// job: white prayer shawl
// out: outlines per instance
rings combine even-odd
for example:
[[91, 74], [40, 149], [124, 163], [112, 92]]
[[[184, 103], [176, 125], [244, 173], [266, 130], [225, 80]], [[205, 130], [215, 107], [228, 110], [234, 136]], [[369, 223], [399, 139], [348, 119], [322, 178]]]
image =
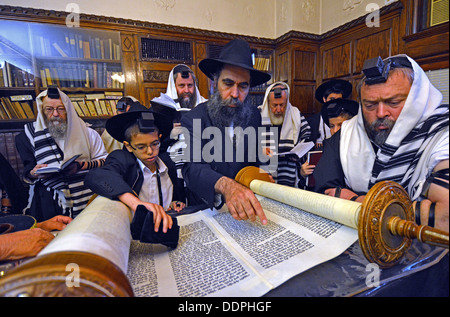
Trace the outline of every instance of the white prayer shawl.
[[344, 122], [341, 128], [340, 157], [347, 186], [357, 192], [366, 192], [376, 183], [385, 180], [394, 180], [406, 189], [412, 200], [416, 200], [420, 195], [424, 182], [434, 168], [440, 161], [449, 159], [449, 129], [448, 125], [449, 113], [448, 105], [441, 105], [442, 95], [430, 82], [427, 76], [417, 63], [408, 57], [413, 67], [414, 73], [414, 79], [411, 89], [401, 113], [384, 145], [375, 153], [364, 127], [362, 110], [352, 119]]
[[[67, 113], [67, 135], [64, 141], [64, 148], [61, 148], [65, 157], [61, 157], [58, 147], [54, 139], [50, 134], [45, 123], [42, 107], [42, 100], [47, 94], [47, 89], [37, 97], [37, 117], [35, 122], [26, 124], [24, 130], [34, 150], [37, 164], [50, 164], [56, 162], [60, 164], [69, 159], [74, 155], [81, 154], [79, 159], [85, 161], [91, 161], [89, 134], [86, 123], [79, 118], [70, 100], [67, 95], [59, 91], [61, 98]], [[80, 171], [77, 173], [68, 177], [64, 177], [59, 174], [45, 178], [41, 181], [47, 188], [55, 190], [55, 199], [63, 209], [64, 214], [69, 209], [69, 216], [76, 215], [83, 210], [93, 192], [84, 185], [84, 175], [88, 171]], [[34, 180], [27, 180], [30, 184], [30, 196], [28, 208], [31, 204], [34, 193]]]
[[[160, 97], [154, 98], [152, 101], [165, 105], [174, 109], [178, 111], [183, 110], [190, 110], [181, 107], [179, 103], [174, 101], [174, 100], [178, 99], [178, 95], [173, 77], [173, 73], [175, 66], [170, 73], [169, 76], [166, 93], [165, 94], [161, 93]], [[194, 107], [201, 103], [206, 102], [208, 99], [203, 98], [200, 93], [196, 83], [195, 82], [195, 87], [196, 103]]]
[[[77, 154], [81, 154], [79, 160], [87, 161], [91, 161], [91, 155], [89, 149], [89, 135], [86, 124], [82, 119], [80, 119], [69, 97], [64, 93], [58, 89], [63, 103], [67, 113], [67, 133], [64, 142], [65, 147], [62, 149], [64, 153], [64, 159], [66, 160]], [[39, 132], [47, 129], [44, 119], [44, 116], [42, 108], [42, 101], [47, 94], [47, 89], [38, 95], [37, 100], [37, 110], [38, 112], [35, 124], [35, 132]], [[29, 138], [33, 145], [34, 147], [34, 141]]]
[[323, 119], [322, 115], [320, 115], [320, 120], [318, 129], [319, 133], [319, 136], [315, 143], [318, 143], [323, 144], [323, 141], [326, 139], [330, 138], [331, 136], [330, 128], [325, 123]]
[[[267, 139], [264, 144], [261, 145], [264, 147], [269, 147], [272, 151], [287, 152], [291, 150], [296, 144], [302, 140], [309, 140], [311, 132], [306, 120], [301, 114], [298, 108], [292, 106], [289, 100], [290, 88], [285, 82], [276, 82], [267, 88], [263, 102], [259, 107], [262, 119], [262, 126], [268, 128], [273, 126], [270, 117], [269, 95], [271, 90], [276, 86], [281, 84], [287, 88], [287, 103], [284, 120], [281, 129], [279, 138], [278, 149], [276, 149], [276, 143], [278, 141], [273, 139], [273, 134], [268, 131], [266, 135]], [[298, 182], [298, 176], [296, 163], [288, 160], [280, 159], [278, 166], [277, 171], [271, 171], [277, 181], [277, 183], [286, 185], [296, 187]]]

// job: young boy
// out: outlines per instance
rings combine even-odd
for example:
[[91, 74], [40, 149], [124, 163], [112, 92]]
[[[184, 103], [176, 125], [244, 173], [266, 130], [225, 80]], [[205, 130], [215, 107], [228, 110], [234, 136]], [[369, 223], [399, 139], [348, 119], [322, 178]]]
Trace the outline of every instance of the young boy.
[[[321, 110], [321, 115], [325, 123], [330, 129], [331, 137], [340, 130], [343, 122], [352, 118], [358, 113], [359, 105], [357, 102], [352, 100], [339, 98], [330, 100], [324, 103]], [[301, 176], [305, 178], [312, 174], [316, 165], [311, 165], [307, 162], [301, 165], [301, 170], [300, 172]]]
[[159, 130], [155, 123], [153, 115], [150, 111], [131, 111], [111, 118], [106, 122], [106, 129], [111, 136], [124, 144], [123, 149], [114, 151], [109, 154], [103, 167], [93, 170], [86, 175], [85, 184], [95, 193], [110, 199], [119, 200], [126, 204], [134, 213], [139, 205], [145, 206], [149, 211], [153, 212], [155, 228], [156, 233], [162, 221], [163, 225], [163, 233], [172, 227], [172, 218], [164, 211], [171, 209], [178, 211], [184, 208], [184, 191], [183, 186], [178, 185], [176, 171], [171, 160], [167, 154], [159, 157], [160, 140], [159, 135]]

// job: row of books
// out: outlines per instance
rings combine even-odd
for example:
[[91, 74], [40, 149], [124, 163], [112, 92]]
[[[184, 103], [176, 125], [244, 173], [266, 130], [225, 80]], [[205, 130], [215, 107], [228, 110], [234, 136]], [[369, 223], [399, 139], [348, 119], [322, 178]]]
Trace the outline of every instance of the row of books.
[[147, 38], [141, 38], [141, 54], [143, 59], [157, 59], [162, 60], [183, 61], [185, 62], [192, 61], [192, 50], [190, 42], [176, 41], [165, 40], [161, 39]]
[[5, 61], [3, 66], [0, 70], [0, 87], [34, 87], [34, 76], [30, 69], [25, 70], [12, 64]]
[[43, 36], [37, 36], [35, 42], [35, 53], [44, 57], [68, 57], [73, 58], [96, 59], [119, 60], [121, 59], [121, 50], [120, 45], [111, 38], [103, 39], [96, 37], [88, 36], [80, 34], [68, 33], [64, 33], [63, 38], [56, 36], [49, 37]]
[[116, 110], [117, 100], [121, 98], [124, 95], [120, 92], [106, 92], [101, 94], [69, 94], [68, 96], [71, 100], [74, 107], [76, 111], [80, 117], [91, 117], [112, 116], [116, 114]]
[[254, 68], [258, 70], [266, 72], [270, 71], [270, 63], [271, 59], [270, 57], [266, 57], [256, 56], [254, 60]]
[[34, 119], [35, 117], [33, 111], [32, 100], [20, 100], [24, 98], [19, 98], [15, 100], [14, 96], [9, 97], [0, 97], [0, 120], [21, 119]]
[[120, 65], [105, 63], [82, 63], [78, 62], [72, 63], [63, 63], [55, 62], [53, 63], [45, 63], [39, 67], [39, 71], [42, 84], [44, 88], [50, 85], [56, 85], [61, 88], [70, 87], [95, 88], [114, 88], [123, 89], [124, 85], [123, 81], [119, 80], [124, 76]]

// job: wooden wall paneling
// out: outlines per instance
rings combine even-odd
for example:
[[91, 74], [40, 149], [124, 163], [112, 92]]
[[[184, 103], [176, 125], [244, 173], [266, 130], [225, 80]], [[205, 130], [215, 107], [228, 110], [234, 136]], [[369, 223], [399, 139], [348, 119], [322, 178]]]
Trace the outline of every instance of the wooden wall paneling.
[[314, 95], [317, 77], [317, 64], [319, 52], [318, 46], [311, 44], [303, 44], [297, 45], [293, 47], [292, 52], [293, 59], [292, 64], [292, 73], [293, 79], [291, 85], [291, 95], [294, 101], [293, 105], [297, 107], [303, 115], [307, 117], [313, 115], [316, 111], [316, 107]]
[[141, 96], [139, 90], [139, 80], [137, 72], [138, 68], [138, 64], [137, 57], [139, 50], [136, 41], [136, 36], [132, 34], [128, 33], [121, 32], [122, 56], [123, 59], [122, 62], [123, 71], [125, 76], [125, 96], [132, 96], [140, 100]]
[[199, 62], [204, 59], [208, 57], [207, 54], [207, 50], [206, 43], [198, 42], [194, 44], [194, 61], [193, 70], [197, 78], [199, 91], [200, 91], [201, 96], [208, 99], [209, 97], [209, 80], [207, 76], [203, 74], [203, 73], [198, 67]]
[[347, 76], [351, 75], [351, 42], [348, 42], [341, 45], [323, 51], [322, 60], [322, 81], [332, 78]]
[[293, 61], [294, 67], [293, 71], [295, 80], [299, 80], [316, 81], [316, 74], [317, 54], [316, 52], [306, 51], [299, 49], [294, 49], [294, 59]]
[[313, 115], [316, 111], [314, 96], [315, 88], [315, 83], [303, 82], [295, 82], [291, 87], [291, 99], [290, 97], [291, 104], [299, 109], [302, 115], [306, 117]]
[[[445, 68], [449, 68], [449, 24], [448, 22], [428, 29], [416, 34], [404, 37], [403, 37], [405, 53], [417, 61], [422, 66], [427, 69]], [[433, 64], [439, 65], [433, 68]]]
[[150, 107], [150, 100], [155, 97], [159, 97], [161, 93], [165, 93], [167, 89], [167, 85], [169, 77], [171, 70], [178, 64], [166, 63], [154, 62], [140, 61], [139, 64], [140, 91], [141, 101], [146, 107]]
[[392, 30], [386, 29], [368, 36], [359, 38], [355, 40], [355, 50], [353, 68], [353, 73], [361, 73], [365, 60], [379, 56], [383, 58], [391, 56], [392, 49], [391, 40], [392, 34]]
[[276, 56], [275, 60], [276, 68], [274, 79], [276, 81], [280, 81], [289, 82], [290, 80], [290, 72], [289, 74], [290, 64], [289, 52], [287, 48], [280, 50], [275, 51]]

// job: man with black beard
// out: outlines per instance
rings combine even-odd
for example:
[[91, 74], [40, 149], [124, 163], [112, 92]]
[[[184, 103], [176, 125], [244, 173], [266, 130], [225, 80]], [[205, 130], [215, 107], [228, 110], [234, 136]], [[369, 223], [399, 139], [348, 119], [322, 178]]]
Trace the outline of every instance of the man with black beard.
[[[84, 185], [84, 177], [89, 170], [103, 165], [107, 154], [100, 135], [94, 130], [88, 127], [78, 116], [68, 96], [55, 87], [51, 87], [36, 98], [38, 111], [36, 121], [25, 124], [23, 132], [16, 136], [16, 146], [24, 166], [23, 180], [30, 185], [30, 191], [29, 200], [25, 212], [40, 221], [44, 221], [61, 214], [74, 218], [83, 210], [92, 194], [91, 190]], [[63, 171], [49, 174], [39, 174], [38, 169], [52, 165], [60, 165], [76, 155], [80, 156]]]
[[170, 145], [174, 144], [178, 138], [181, 131], [180, 126], [180, 119], [183, 114], [197, 106], [197, 105], [206, 101], [200, 94], [197, 84], [197, 80], [193, 71], [186, 64], [179, 64], [173, 68], [169, 75], [166, 92], [151, 100], [151, 108], [157, 121], [162, 123], [161, 138], [161, 145], [160, 152], [164, 153]]
[[342, 123], [341, 129], [331, 137], [325, 146], [323, 155], [314, 172], [316, 183], [315, 190], [333, 196], [362, 202], [366, 194], [376, 183], [384, 181], [393, 181], [403, 186], [411, 198], [416, 215], [416, 223], [437, 228], [448, 232], [449, 194], [449, 104], [441, 104], [443, 96], [430, 82], [425, 73], [415, 61], [404, 54], [384, 59], [366, 61], [363, 71], [365, 75], [358, 88], [358, 92], [361, 110], [355, 117]]
[[234, 178], [241, 169], [250, 165], [259, 166], [258, 149], [258, 130], [261, 126], [261, 116], [258, 109], [246, 102], [250, 88], [267, 82], [270, 78], [269, 74], [255, 70], [253, 66], [250, 47], [245, 41], [238, 39], [230, 42], [223, 48], [218, 59], [204, 59], [199, 64], [199, 68], [215, 83], [215, 91], [208, 102], [202, 103], [182, 117], [181, 124], [188, 134], [186, 141], [190, 153], [189, 157], [182, 167], [182, 173], [188, 189], [192, 192], [194, 196], [189, 205], [204, 203], [209, 208], [218, 208], [225, 202], [231, 215], [238, 220], [248, 220], [255, 221], [258, 216], [262, 224], [266, 224], [267, 220], [260, 204], [251, 190], [236, 182]]

